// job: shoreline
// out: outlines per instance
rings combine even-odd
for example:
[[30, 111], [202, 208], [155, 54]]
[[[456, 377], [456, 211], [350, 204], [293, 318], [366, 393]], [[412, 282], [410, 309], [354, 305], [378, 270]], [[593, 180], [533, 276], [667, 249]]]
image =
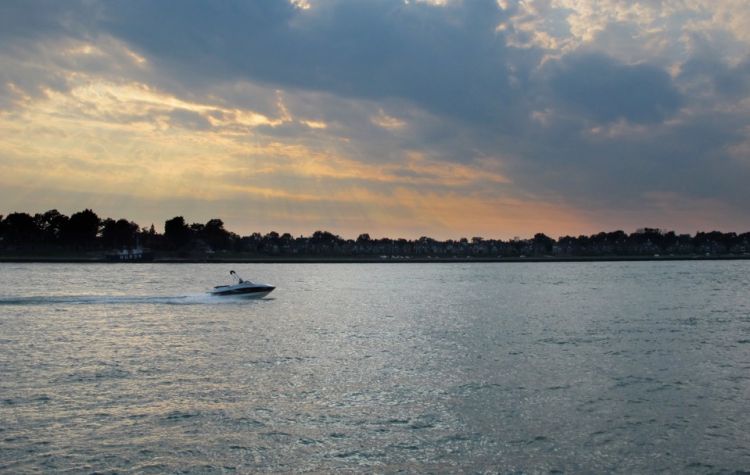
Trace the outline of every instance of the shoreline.
[[714, 261], [737, 260], [750, 260], [750, 255], [723, 255], [721, 256], [590, 256], [568, 257], [529, 257], [485, 258], [481, 257], [431, 258], [415, 258], [403, 257], [381, 258], [334, 258], [330, 257], [290, 258], [268, 257], [242, 258], [211, 258], [207, 259], [189, 258], [157, 258], [151, 261], [111, 261], [104, 258], [88, 257], [0, 257], [0, 263], [54, 263], [67, 264], [71, 263], [82, 264], [230, 264], [234, 263], [241, 264], [401, 264], [420, 263], [529, 263], [614, 262], [665, 261]]

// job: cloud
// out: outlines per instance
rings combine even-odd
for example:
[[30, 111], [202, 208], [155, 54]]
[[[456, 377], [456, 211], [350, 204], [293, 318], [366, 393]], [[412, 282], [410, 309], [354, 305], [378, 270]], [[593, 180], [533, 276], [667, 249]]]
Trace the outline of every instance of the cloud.
[[683, 101], [680, 94], [672, 83], [670, 76], [659, 68], [645, 64], [626, 65], [599, 54], [573, 54], [565, 57], [556, 64], [550, 78], [550, 85], [557, 99], [598, 121], [609, 122], [621, 119], [639, 123], [653, 123], [662, 121], [676, 112]]
[[739, 100], [746, 97], [750, 91], [750, 56], [735, 65], [728, 64], [708, 52], [707, 54], [693, 57], [681, 65], [679, 79], [697, 96], [708, 97], [712, 100]]
[[211, 128], [211, 122], [203, 115], [197, 112], [185, 109], [174, 109], [169, 114], [170, 122], [174, 125], [180, 127], [199, 130], [205, 130]]
[[[179, 3], [97, 0], [61, 2], [0, 2], [0, 163], [6, 185], [31, 182], [36, 169], [39, 185], [59, 190], [88, 189], [101, 198], [130, 193], [134, 200], [180, 199], [207, 214], [217, 202], [241, 216], [232, 199], [279, 200], [260, 221], [287, 220], [310, 223], [317, 219], [348, 226], [376, 216], [384, 230], [388, 220], [421, 235], [415, 226], [447, 233], [450, 226], [501, 230], [515, 222], [519, 230], [543, 223], [506, 210], [525, 201], [535, 205], [518, 209], [550, 217], [562, 209], [568, 226], [581, 228], [611, 221], [609, 217], [667, 216], [670, 205], [683, 222], [688, 222], [680, 201], [716, 208], [750, 227], [750, 213], [739, 204], [748, 199], [750, 124], [749, 18], [741, 1], [507, 0], [460, 0], [429, 2], [395, 0], [225, 1], [220, 3], [188, 0]], [[456, 202], [472, 207], [471, 219], [459, 219]], [[499, 219], [493, 212], [506, 212], [513, 219]], [[119, 178], [107, 177], [106, 169], [117, 170]], [[6, 202], [11, 192], [0, 191], [0, 198]], [[399, 195], [401, 203], [385, 199]]]
[[108, 2], [103, 13], [107, 30], [151, 57], [183, 79], [194, 84], [248, 80], [286, 88], [322, 91], [341, 96], [371, 99], [399, 98], [409, 100], [428, 110], [475, 121], [496, 115], [503, 103], [511, 100], [506, 70], [503, 37], [494, 30], [503, 14], [494, 1], [482, 0], [437, 6], [418, 2], [406, 3], [400, 0], [377, 0], [365, 2], [316, 1], [311, 9], [301, 10], [285, 2], [226, 2], [210, 5], [187, 2], [178, 9], [169, 4], [148, 2]]
[[94, 15], [96, 10], [95, 6], [82, 0], [74, 0], [63, 2], [51, 0], [7, 0], [0, 3], [0, 38], [5, 44], [16, 41], [27, 41], [42, 38], [65, 36], [80, 39], [86, 32], [81, 28], [81, 24]]

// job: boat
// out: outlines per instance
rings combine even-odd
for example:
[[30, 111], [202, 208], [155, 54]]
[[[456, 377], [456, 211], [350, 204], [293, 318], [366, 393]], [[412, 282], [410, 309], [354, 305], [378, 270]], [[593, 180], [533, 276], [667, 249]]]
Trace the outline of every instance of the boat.
[[105, 255], [105, 260], [112, 262], [150, 262], [154, 260], [154, 253], [139, 247], [131, 249], [125, 249], [113, 252]]
[[256, 283], [242, 279], [235, 271], [231, 270], [230, 275], [234, 279], [235, 283], [231, 285], [222, 285], [214, 287], [209, 293], [214, 296], [229, 296], [236, 297], [259, 298], [266, 296], [276, 288], [273, 286], [261, 283]]

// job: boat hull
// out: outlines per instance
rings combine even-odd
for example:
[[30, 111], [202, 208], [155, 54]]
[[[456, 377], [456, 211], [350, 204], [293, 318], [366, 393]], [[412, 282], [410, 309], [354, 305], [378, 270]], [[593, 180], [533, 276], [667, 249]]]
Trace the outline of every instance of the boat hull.
[[256, 298], [261, 298], [266, 296], [272, 292], [276, 287], [265, 285], [258, 285], [246, 286], [239, 285], [235, 286], [228, 286], [216, 287], [209, 293], [214, 296], [231, 297]]

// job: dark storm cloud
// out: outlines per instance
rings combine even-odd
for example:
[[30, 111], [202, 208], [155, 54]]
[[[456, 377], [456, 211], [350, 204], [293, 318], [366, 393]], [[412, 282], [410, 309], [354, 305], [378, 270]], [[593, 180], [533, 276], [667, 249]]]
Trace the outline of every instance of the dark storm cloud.
[[682, 65], [680, 75], [681, 80], [696, 88], [698, 93], [714, 93], [729, 99], [740, 99], [746, 97], [750, 91], [750, 57], [733, 66], [728, 64], [712, 55], [701, 55], [690, 59]]
[[656, 67], [644, 64], [632, 65], [622, 64], [602, 54], [571, 54], [557, 63], [551, 75], [550, 86], [558, 98], [569, 106], [602, 122], [607, 122], [622, 119], [638, 123], [652, 123], [659, 122], [676, 112], [682, 102], [682, 98], [666, 72]]
[[428, 110], [474, 121], [492, 118], [510, 98], [504, 41], [494, 30], [503, 15], [494, 0], [478, 0], [442, 7], [418, 3], [407, 4], [400, 0], [377, 0], [368, 2], [334, 1], [316, 2], [310, 10], [302, 11], [284, 1], [264, 2], [106, 2], [106, 28], [188, 81], [211, 81], [254, 80], [277, 86], [323, 91], [342, 96], [375, 99], [395, 97], [409, 100]]
[[[405, 100], [448, 121], [457, 120], [485, 129], [476, 131], [480, 137], [521, 132], [528, 119], [530, 99], [555, 102], [603, 122], [624, 118], [636, 122], [656, 122], [674, 113], [682, 101], [666, 73], [651, 65], [624, 65], [602, 54], [570, 55], [557, 62], [548, 78], [532, 78], [540, 53], [533, 49], [509, 50], [496, 27], [507, 18], [494, 0], [455, 1], [444, 7], [400, 0], [347, 1], [325, 0], [315, 2], [310, 10], [300, 10], [287, 1], [229, 1], [214, 3], [196, 0], [154, 2], [139, 0], [124, 2], [106, 0], [91, 4], [71, 3], [65, 8], [42, 2], [30, 10], [46, 13], [19, 15], [22, 31], [45, 30], [49, 33], [73, 31], [93, 37], [110, 33], [146, 56], [161, 74], [154, 80], [173, 90], [191, 91], [247, 81], [274, 87], [323, 92], [335, 96], [380, 101], [392, 99]], [[273, 110], [255, 99], [267, 114]], [[553, 98], [545, 96], [544, 89], [551, 89]], [[224, 90], [239, 100], [243, 95]]]
[[735, 112], [704, 112], [698, 116], [665, 124], [630, 125], [624, 122], [601, 128], [600, 135], [591, 134], [587, 127], [588, 121], [580, 118], [562, 120], [554, 125], [533, 131], [524, 141], [518, 142], [513, 149], [520, 158], [509, 163], [509, 173], [522, 189], [533, 190], [550, 198], [561, 197], [578, 208], [607, 210], [628, 209], [648, 214], [648, 208], [643, 197], [652, 192], [669, 192], [679, 194], [686, 199], [717, 199], [743, 210], [750, 197], [750, 188], [743, 184], [750, 180], [750, 169], [747, 163], [732, 157], [727, 150], [730, 144], [741, 143], [750, 119]]
[[81, 26], [89, 23], [96, 9], [86, 2], [74, 0], [66, 1], [44, 0], [3, 0], [0, 4], [0, 38], [4, 43], [4, 47], [7, 47], [7, 42], [13, 40], [29, 40], [44, 37], [52, 37], [61, 35], [78, 37], [85, 33]]

